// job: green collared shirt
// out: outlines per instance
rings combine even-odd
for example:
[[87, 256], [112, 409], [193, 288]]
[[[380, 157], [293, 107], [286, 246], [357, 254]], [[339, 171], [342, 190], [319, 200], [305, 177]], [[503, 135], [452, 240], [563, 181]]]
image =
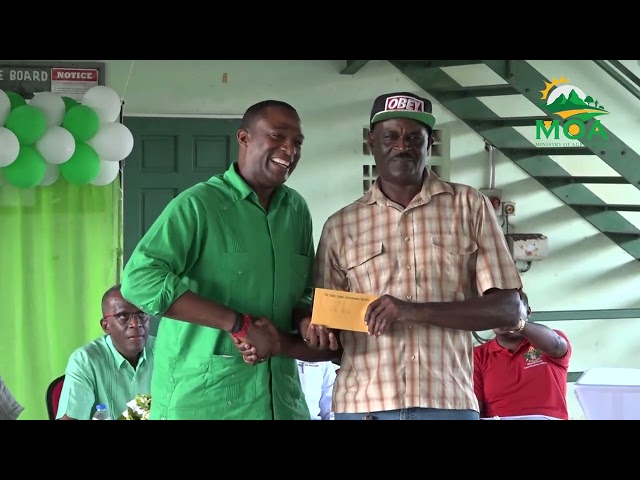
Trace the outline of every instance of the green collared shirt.
[[[311, 215], [305, 200], [293, 189], [282, 185], [275, 191], [268, 210], [262, 208], [255, 193], [238, 174], [235, 162], [226, 172], [194, 186], [177, 196], [161, 214], [139, 243], [125, 267], [121, 290], [124, 298], [150, 314], [161, 316], [178, 297], [189, 290], [208, 299], [244, 313], [267, 317], [281, 330], [290, 332], [293, 308], [311, 305], [314, 247]], [[155, 368], [152, 383], [151, 419], [310, 419], [300, 384], [295, 359], [280, 356], [255, 366], [247, 365], [241, 358], [228, 332], [162, 317], [157, 334]]]
[[60, 418], [65, 414], [73, 419], [88, 420], [94, 414], [96, 405], [103, 404], [107, 406], [111, 415], [115, 419], [127, 409], [126, 404], [140, 394], [150, 394], [151, 378], [154, 361], [154, 337], [149, 336], [145, 347], [135, 369], [116, 349], [109, 335], [105, 335], [74, 351], [70, 356], [66, 370], [56, 418]]

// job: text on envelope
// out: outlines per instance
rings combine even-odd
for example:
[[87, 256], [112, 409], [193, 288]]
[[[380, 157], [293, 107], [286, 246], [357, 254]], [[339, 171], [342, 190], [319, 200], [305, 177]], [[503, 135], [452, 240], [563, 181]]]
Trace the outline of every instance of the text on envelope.
[[367, 332], [368, 328], [364, 321], [367, 308], [378, 296], [372, 295], [341, 291], [316, 288], [314, 293], [312, 319], [311, 324], [320, 325], [330, 328], [360, 332]]

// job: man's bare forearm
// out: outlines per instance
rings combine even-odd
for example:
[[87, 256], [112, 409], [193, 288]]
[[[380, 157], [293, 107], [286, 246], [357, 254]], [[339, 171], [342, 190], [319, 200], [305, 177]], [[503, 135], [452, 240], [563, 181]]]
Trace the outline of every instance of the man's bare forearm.
[[562, 358], [567, 352], [568, 346], [564, 338], [554, 331], [544, 325], [526, 322], [524, 329], [519, 333], [524, 337], [535, 347], [541, 350], [547, 355], [552, 358]]
[[169, 308], [164, 314], [164, 316], [174, 319], [218, 329], [222, 330], [229, 331], [233, 328], [236, 318], [236, 312], [224, 306], [206, 299], [192, 292], [188, 291], [179, 297]]
[[310, 362], [332, 361], [334, 360], [339, 361], [342, 356], [342, 350], [341, 346], [338, 350], [318, 350], [310, 348], [302, 339], [299, 334], [290, 334], [281, 332], [281, 354], [288, 357]]
[[484, 296], [457, 302], [432, 302], [415, 305], [416, 314], [412, 315], [417, 323], [422, 323], [447, 328], [471, 331], [489, 330], [495, 328], [507, 328], [516, 327], [519, 323], [521, 307], [521, 301], [517, 290], [497, 290]]

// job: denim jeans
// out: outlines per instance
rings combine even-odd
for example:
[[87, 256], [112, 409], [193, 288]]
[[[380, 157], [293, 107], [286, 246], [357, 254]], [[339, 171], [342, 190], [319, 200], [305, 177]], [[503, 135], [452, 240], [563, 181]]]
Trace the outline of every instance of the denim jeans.
[[335, 413], [335, 420], [479, 420], [479, 413], [474, 410], [459, 410], [426, 408], [409, 408], [395, 410], [365, 413]]

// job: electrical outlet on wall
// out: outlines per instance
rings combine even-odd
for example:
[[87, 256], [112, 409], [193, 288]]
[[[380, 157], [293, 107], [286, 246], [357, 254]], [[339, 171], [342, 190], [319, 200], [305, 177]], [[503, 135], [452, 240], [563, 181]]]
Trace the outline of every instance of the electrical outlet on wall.
[[503, 215], [511, 216], [515, 215], [516, 211], [516, 206], [515, 202], [508, 201], [504, 201], [502, 205]]
[[489, 198], [497, 214], [501, 214], [502, 198], [502, 190], [493, 188], [486, 188], [484, 189], [480, 189], [480, 192]]

